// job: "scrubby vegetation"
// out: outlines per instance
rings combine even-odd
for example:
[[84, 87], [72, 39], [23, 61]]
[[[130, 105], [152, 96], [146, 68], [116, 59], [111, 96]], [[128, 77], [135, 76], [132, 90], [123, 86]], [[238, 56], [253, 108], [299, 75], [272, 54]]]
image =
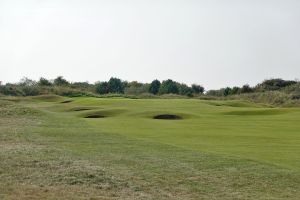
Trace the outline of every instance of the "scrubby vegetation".
[[41, 78], [37, 81], [26, 78], [21, 79], [18, 83], [8, 83], [4, 85], [0, 85], [0, 95], [21, 96], [32, 96], [52, 94], [71, 97], [88, 96], [98, 97], [102, 96], [109, 97], [118, 96], [134, 98], [171, 98], [194, 97], [205, 99], [240, 99], [252, 101], [258, 103], [262, 103], [275, 105], [290, 106], [300, 105], [300, 82], [296, 81], [279, 79], [272, 79], [266, 80], [252, 87], [246, 84], [241, 87], [227, 87], [216, 90], [209, 90], [205, 92], [205, 90], [203, 86], [196, 84], [189, 85], [169, 79], [162, 81], [154, 80], [150, 83], [143, 83], [135, 81], [130, 82], [121, 80], [121, 79], [112, 77], [107, 81], [100, 81], [93, 84], [86, 82], [69, 82], [63, 76], [59, 76], [53, 80], [49, 80], [45, 78]]
[[204, 88], [200, 85], [194, 84], [191, 86], [181, 83], [174, 81], [170, 79], [160, 82], [159, 80], [155, 80], [150, 83], [142, 83], [135, 81], [130, 82], [121, 80], [121, 79], [112, 77], [107, 81], [101, 81], [91, 84], [87, 82], [70, 82], [65, 79], [61, 76], [60, 76], [53, 80], [49, 80], [44, 78], [40, 78], [40, 80], [36, 81], [26, 78], [21, 79], [20, 82], [12, 84], [13, 83], [8, 83], [4, 85], [0, 85], [0, 94], [4, 95], [21, 96], [34, 96], [48, 94], [55, 94], [57, 95], [74, 97], [79, 96], [89, 96], [108, 95], [112, 94], [149, 96], [154, 95], [158, 95], [173, 94], [187, 96], [196, 96], [204, 93]]
[[274, 105], [279, 106], [296, 106], [300, 105], [300, 81], [294, 81], [278, 79], [270, 79], [262, 82], [253, 87], [248, 86], [250, 85], [245, 85], [241, 87], [235, 87], [229, 88], [231, 87], [222, 88], [218, 90], [210, 90], [206, 92], [206, 96], [215, 97], [222, 99], [239, 99], [251, 101], [257, 103], [261, 103]]

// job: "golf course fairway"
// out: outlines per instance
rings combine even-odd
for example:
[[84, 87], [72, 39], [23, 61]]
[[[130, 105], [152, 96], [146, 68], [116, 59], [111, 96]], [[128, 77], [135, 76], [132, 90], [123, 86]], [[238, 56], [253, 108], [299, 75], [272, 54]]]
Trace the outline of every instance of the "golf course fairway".
[[13, 199], [17, 197], [23, 199], [180, 199], [299, 199], [300, 195], [300, 108], [280, 108], [243, 101], [220, 101], [189, 99], [144, 99], [80, 97], [74, 98], [65, 98], [57, 96], [39, 96], [37, 97], [15, 98], [3, 97], [0, 101], [0, 199]]

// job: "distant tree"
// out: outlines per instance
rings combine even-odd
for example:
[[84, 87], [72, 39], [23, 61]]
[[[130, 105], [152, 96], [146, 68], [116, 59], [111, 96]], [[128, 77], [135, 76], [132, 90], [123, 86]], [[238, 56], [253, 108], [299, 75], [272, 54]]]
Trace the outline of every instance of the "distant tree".
[[36, 81], [30, 79], [26, 77], [24, 77], [20, 80], [19, 85], [24, 86], [32, 86], [36, 85]]
[[297, 81], [293, 81], [280, 79], [268, 79], [270, 80], [266, 80], [262, 82], [263, 83], [257, 85], [256, 88], [260, 90], [265, 91], [280, 90], [282, 88], [293, 85], [297, 83]]
[[59, 76], [55, 79], [54, 80], [54, 85], [59, 86], [65, 86], [70, 84], [68, 81], [61, 76]]
[[109, 93], [124, 93], [125, 84], [123, 83], [122, 83], [121, 79], [116, 78], [112, 77], [108, 82], [108, 87]]
[[154, 94], [158, 94], [160, 86], [161, 86], [161, 82], [160, 81], [156, 79], [157, 80], [153, 80], [150, 85], [149, 90], [150, 93]]
[[223, 92], [223, 95], [226, 96], [231, 95], [232, 91], [233, 90], [229, 87], [226, 87]]
[[170, 79], [163, 81], [160, 87], [159, 92], [161, 94], [171, 94], [169, 93], [178, 94], [179, 92], [179, 90], [176, 82]]
[[204, 92], [204, 87], [200, 86], [202, 85], [192, 84], [192, 89], [193, 93], [198, 94], [203, 94]]
[[109, 93], [109, 91], [108, 82], [99, 82], [101, 83], [96, 83], [96, 92], [100, 94], [105, 94]]
[[41, 86], [51, 86], [52, 84], [50, 81], [45, 78], [41, 77], [38, 82], [38, 85]]
[[241, 89], [238, 87], [233, 87], [231, 91], [231, 95], [234, 95], [239, 94]]
[[253, 88], [252, 88], [247, 84], [245, 85], [241, 88], [241, 93], [250, 93], [254, 92]]
[[187, 86], [188, 85], [181, 83], [183, 84], [179, 84], [179, 82], [177, 85], [179, 92], [180, 95], [185, 95], [191, 97], [193, 96], [193, 91], [191, 87]]
[[34, 96], [40, 94], [39, 88], [37, 86], [37, 82], [26, 77], [25, 77], [20, 80], [20, 82], [16, 85], [12, 85], [11, 89], [14, 90], [19, 90], [22, 94], [24, 96]]

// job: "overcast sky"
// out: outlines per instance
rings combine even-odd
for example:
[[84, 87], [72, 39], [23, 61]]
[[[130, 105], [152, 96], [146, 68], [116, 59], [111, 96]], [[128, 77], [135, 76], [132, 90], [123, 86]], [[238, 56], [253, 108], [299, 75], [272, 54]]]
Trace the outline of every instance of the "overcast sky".
[[253, 85], [267, 78], [276, 78], [293, 79], [300, 78], [300, 0], [294, 0], [25, 0], [0, 0], [0, 81], [7, 82], [16, 82], [24, 76], [37, 80], [41, 76], [52, 79], [60, 74], [71, 81], [88, 81], [92, 83], [99, 80], [106, 80], [113, 76], [130, 81], [135, 80], [143, 82], [149, 82], [156, 78], [162, 80], [170, 78], [180, 82], [201, 84], [210, 89], [228, 86], [240, 86], [246, 83]]

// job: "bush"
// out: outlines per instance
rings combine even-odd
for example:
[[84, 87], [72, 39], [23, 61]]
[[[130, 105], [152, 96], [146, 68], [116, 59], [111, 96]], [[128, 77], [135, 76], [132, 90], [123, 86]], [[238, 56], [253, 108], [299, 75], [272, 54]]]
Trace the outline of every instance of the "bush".
[[191, 97], [193, 96], [193, 91], [191, 87], [189, 87], [185, 84], [177, 84], [177, 85], [179, 92], [180, 95], [183, 95]]
[[222, 89], [218, 90], [210, 90], [206, 92], [206, 95], [209, 96], [213, 96], [220, 97], [224, 96], [224, 90], [226, 89]]
[[56, 87], [52, 88], [52, 93], [56, 94], [56, 95], [72, 97], [89, 96], [95, 96], [95, 95], [89, 92], [84, 91], [76, 89], [73, 89], [69, 87]]
[[162, 83], [159, 89], [159, 94], [177, 94], [179, 93], [179, 89], [178, 88], [177, 83], [170, 79], [167, 80], [162, 82]]
[[150, 85], [149, 90], [150, 93], [154, 94], [158, 94], [161, 84], [159, 80], [153, 80]]
[[297, 83], [296, 81], [285, 80], [279, 79], [269, 79], [264, 81], [260, 84], [257, 85], [258, 92], [259, 91], [270, 91], [279, 90], [286, 87], [293, 85]]
[[59, 86], [66, 86], [70, 84], [68, 81], [61, 76], [59, 76], [55, 79], [54, 80], [54, 85]]
[[3, 86], [0, 86], [0, 93], [4, 95], [17, 96], [23, 96], [23, 93], [21, 89], [16, 87], [15, 85], [7, 84]]
[[203, 94], [204, 92], [204, 87], [200, 86], [202, 85], [192, 84], [192, 90], [194, 94]]
[[97, 83], [96, 86], [96, 92], [100, 94], [108, 94], [109, 93], [109, 89], [108, 84], [107, 82], [99, 82], [101, 83]]
[[148, 93], [149, 89], [149, 86], [145, 84], [143, 84], [139, 86], [135, 85], [132, 85], [128, 87], [125, 88], [124, 92], [125, 94], [136, 95]]
[[41, 77], [39, 81], [38, 80], [38, 85], [41, 86], [51, 86], [52, 84], [50, 81], [42, 77]]
[[108, 82], [108, 89], [109, 93], [124, 93], [125, 84], [122, 83], [121, 79], [115, 78], [112, 77]]
[[22, 88], [21, 86], [22, 93], [23, 91], [23, 96], [36, 96], [42, 94], [40, 90], [37, 86], [31, 86], [33, 87], [27, 86], [23, 86]]
[[240, 93], [250, 93], [254, 92], [254, 89], [249, 86], [248, 84], [247, 84], [243, 86], [240, 91], [242, 92]]

